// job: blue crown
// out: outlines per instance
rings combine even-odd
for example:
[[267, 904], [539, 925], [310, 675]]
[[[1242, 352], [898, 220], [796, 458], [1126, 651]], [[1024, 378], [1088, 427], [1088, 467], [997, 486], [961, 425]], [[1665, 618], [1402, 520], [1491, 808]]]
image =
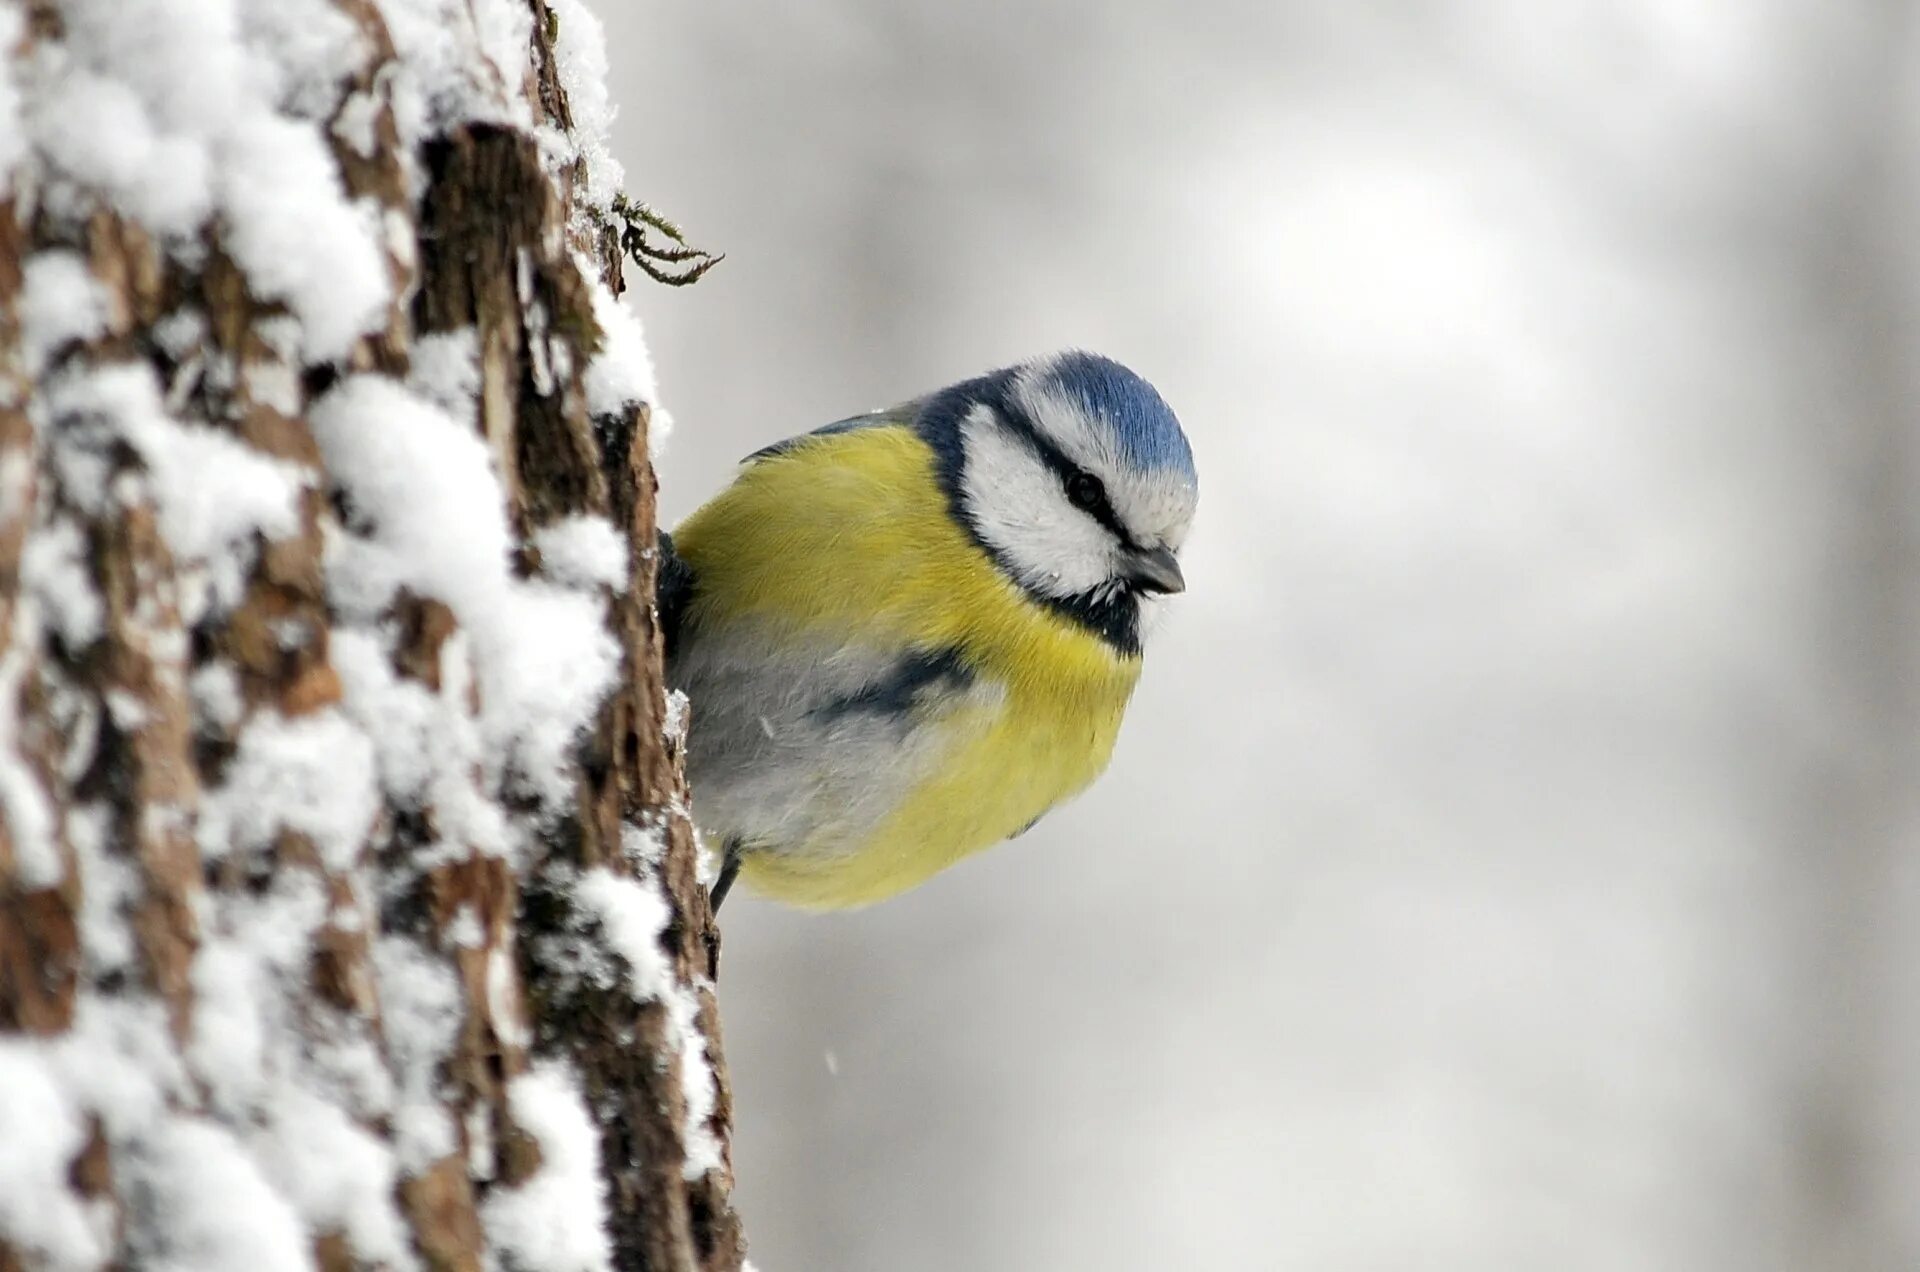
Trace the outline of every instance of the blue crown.
[[1039, 386], [1054, 389], [1078, 403], [1090, 419], [1102, 422], [1110, 429], [1127, 461], [1143, 470], [1171, 470], [1192, 479], [1196, 474], [1190, 446], [1172, 410], [1150, 383], [1123, 365], [1105, 357], [1082, 351], [1071, 351], [1054, 358]]

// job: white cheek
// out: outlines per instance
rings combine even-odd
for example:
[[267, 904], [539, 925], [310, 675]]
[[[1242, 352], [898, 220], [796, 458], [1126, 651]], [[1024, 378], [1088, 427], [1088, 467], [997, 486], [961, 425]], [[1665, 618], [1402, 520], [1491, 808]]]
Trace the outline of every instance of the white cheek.
[[992, 420], [973, 415], [963, 424], [967, 459], [962, 481], [962, 495], [980, 536], [1002, 556], [1026, 586], [1062, 597], [1077, 595], [1106, 582], [1113, 574], [1114, 543], [1106, 530], [1068, 503], [1057, 478], [1024, 444], [1004, 433]]
[[1178, 550], [1184, 540], [1195, 502], [1192, 484], [1165, 472], [1141, 471], [1123, 460], [1111, 431], [1092, 422], [1071, 399], [1044, 386], [1049, 364], [1039, 364], [1015, 387], [1018, 400], [1039, 432], [1048, 437], [1068, 459], [1103, 478], [1117, 515], [1137, 541], [1152, 546], [1163, 545]]

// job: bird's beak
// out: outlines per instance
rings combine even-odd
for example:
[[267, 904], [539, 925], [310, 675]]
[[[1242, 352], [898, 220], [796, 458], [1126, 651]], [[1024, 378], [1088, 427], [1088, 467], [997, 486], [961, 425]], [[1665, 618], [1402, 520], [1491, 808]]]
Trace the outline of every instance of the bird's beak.
[[1185, 591], [1185, 580], [1175, 555], [1169, 548], [1163, 546], [1156, 549], [1135, 551], [1129, 555], [1126, 568], [1129, 577], [1139, 590], [1166, 594], [1179, 593]]

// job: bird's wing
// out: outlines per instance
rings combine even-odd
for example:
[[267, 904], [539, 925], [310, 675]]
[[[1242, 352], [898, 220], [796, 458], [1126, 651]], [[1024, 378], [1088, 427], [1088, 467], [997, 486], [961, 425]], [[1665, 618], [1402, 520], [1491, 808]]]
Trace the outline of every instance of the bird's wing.
[[[656, 572], [656, 603], [668, 660], [677, 654], [682, 619], [696, 589], [695, 573], [690, 563], [676, 552], [671, 535], [663, 530], [658, 532], [659, 561]], [[889, 426], [912, 418], [920, 403], [915, 400], [897, 407], [878, 410], [833, 422], [810, 432], [785, 439], [751, 453], [741, 461], [744, 466], [780, 455], [811, 439], [848, 433], [863, 429]]]
[[846, 418], [766, 446], [746, 456], [742, 463], [749, 464], [786, 453], [796, 446], [818, 437], [838, 435], [869, 428], [893, 426], [912, 419], [917, 410], [918, 401]]

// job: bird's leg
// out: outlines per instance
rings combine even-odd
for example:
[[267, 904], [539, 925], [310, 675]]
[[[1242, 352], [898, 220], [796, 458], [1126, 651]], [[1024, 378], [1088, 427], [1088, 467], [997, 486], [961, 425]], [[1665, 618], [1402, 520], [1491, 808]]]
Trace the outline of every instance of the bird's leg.
[[710, 890], [710, 907], [713, 913], [717, 914], [739, 871], [741, 863], [741, 850], [737, 841], [729, 841], [724, 848], [723, 862], [719, 876]]
[[720, 873], [710, 891], [710, 916], [705, 928], [708, 962], [708, 977], [717, 982], [720, 954], [721, 933], [714, 920], [739, 871], [741, 855], [737, 841], [729, 841], [723, 851], [723, 861]]

